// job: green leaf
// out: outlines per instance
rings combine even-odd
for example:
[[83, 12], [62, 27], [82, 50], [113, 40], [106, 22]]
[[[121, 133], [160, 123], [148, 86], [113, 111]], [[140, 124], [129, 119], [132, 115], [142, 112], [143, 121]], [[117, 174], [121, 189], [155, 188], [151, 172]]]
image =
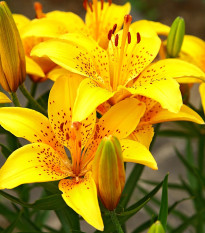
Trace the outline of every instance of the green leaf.
[[39, 209], [44, 210], [55, 210], [60, 209], [64, 207], [65, 207], [65, 203], [62, 198], [60, 194], [56, 194], [48, 196], [44, 198], [38, 200], [31, 204], [24, 202], [17, 198], [5, 192], [1, 191], [0, 190], [0, 194], [12, 202], [20, 205], [24, 207], [31, 208]]
[[[191, 140], [187, 139], [186, 144], [186, 157], [189, 164], [193, 164], [193, 165], [195, 164], [193, 151], [192, 149]], [[194, 173], [189, 170], [191, 169], [188, 169], [186, 170], [188, 179], [191, 187], [195, 190], [196, 190], [197, 186], [196, 179], [194, 175], [192, 174]]]
[[12, 233], [15, 228], [16, 227], [20, 217], [21, 217], [21, 216], [23, 212], [23, 210], [21, 210], [18, 214], [16, 218], [12, 224], [9, 225], [11, 226], [8, 226], [4, 231], [3, 229], [2, 233]]
[[126, 183], [123, 191], [122, 194], [119, 205], [123, 207], [126, 207], [135, 189], [137, 183], [143, 171], [144, 167], [143, 165], [137, 164], [136, 164], [133, 169]]
[[14, 136], [14, 135], [7, 131], [6, 140], [7, 138], [8, 148], [12, 151], [13, 151], [19, 148], [20, 146], [21, 148], [21, 145], [17, 137]]
[[5, 158], [7, 159], [12, 152], [11, 150], [4, 145], [0, 143], [1, 151]]
[[62, 225], [63, 229], [65, 233], [73, 233], [75, 229], [75, 231], [80, 231], [80, 227], [79, 218], [78, 214], [69, 207], [67, 205], [66, 207], [55, 211]]
[[[171, 189], [184, 190], [184, 188], [181, 184], [175, 183], [168, 183], [168, 188]], [[147, 180], [141, 179], [141, 181], [147, 184], [154, 185], [154, 186], [158, 184], [158, 182], [154, 181]]]
[[195, 176], [198, 181], [200, 181], [202, 186], [205, 185], [205, 180], [202, 176], [202, 175], [199, 170], [187, 161], [176, 148], [175, 151], [178, 157], [184, 165], [193, 175], [194, 176]]
[[196, 221], [199, 216], [199, 215], [203, 215], [205, 211], [205, 209], [204, 209], [198, 213], [194, 215], [193, 215], [189, 218], [176, 228], [171, 231], [171, 233], [184, 233], [187, 228], [188, 227]]
[[158, 134], [159, 136], [168, 137], [178, 137], [182, 138], [180, 137], [185, 138], [189, 137], [191, 138], [196, 137], [199, 135], [197, 134], [192, 133], [194, 132], [187, 131], [171, 130], [160, 130]]
[[161, 203], [159, 215], [158, 219], [161, 223], [166, 233], [167, 218], [168, 214], [168, 174], [167, 174], [164, 179], [163, 184], [162, 190]]

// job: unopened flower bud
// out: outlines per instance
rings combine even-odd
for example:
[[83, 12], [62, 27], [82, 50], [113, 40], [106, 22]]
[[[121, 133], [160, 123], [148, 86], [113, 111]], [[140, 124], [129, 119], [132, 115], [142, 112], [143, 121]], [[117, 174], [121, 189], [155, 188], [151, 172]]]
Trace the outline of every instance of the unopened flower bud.
[[168, 57], [170, 57], [174, 58], [178, 56], [179, 52], [180, 52], [184, 37], [185, 31], [185, 22], [183, 18], [181, 17], [177, 17], [172, 24], [167, 40], [167, 53]]
[[156, 221], [150, 228], [147, 233], [165, 233], [164, 229], [160, 221]]
[[5, 1], [1, 1], [0, 4], [0, 77], [1, 75], [0, 82], [1, 86], [8, 92], [15, 92], [20, 84], [24, 82], [26, 76], [25, 61], [25, 56], [23, 47], [18, 30], [15, 23], [11, 13]]
[[92, 168], [93, 172], [93, 177], [97, 186], [98, 194], [101, 200], [105, 207], [109, 210], [114, 210], [118, 203], [125, 184], [125, 173], [121, 146], [119, 140], [113, 136], [103, 138], [99, 146], [94, 159]]

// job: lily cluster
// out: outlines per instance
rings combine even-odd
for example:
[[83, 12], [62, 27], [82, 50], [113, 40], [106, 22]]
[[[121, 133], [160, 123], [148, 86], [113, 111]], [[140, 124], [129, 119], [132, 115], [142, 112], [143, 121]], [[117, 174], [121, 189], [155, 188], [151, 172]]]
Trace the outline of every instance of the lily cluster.
[[[50, 79], [54, 82], [48, 98], [48, 118], [41, 113], [32, 109], [20, 107], [0, 107], [0, 125], [5, 129], [16, 136], [27, 140], [31, 143], [21, 147], [12, 153], [0, 170], [0, 189], [11, 189], [23, 184], [37, 182], [59, 181], [59, 185], [64, 201], [90, 224], [97, 229], [102, 231], [104, 227], [99, 204], [98, 197], [107, 209], [113, 210], [117, 207], [125, 182], [125, 175], [124, 162], [139, 163], [157, 171], [157, 163], [150, 152], [149, 147], [154, 135], [154, 124], [169, 121], [189, 121], [204, 125], [203, 119], [193, 110], [183, 103], [179, 83], [202, 83], [200, 87], [203, 103], [205, 103], [204, 94], [205, 85], [204, 60], [204, 41], [192, 36], [185, 35], [182, 47], [177, 43], [176, 33], [167, 42], [160, 39], [160, 35], [168, 36], [170, 28], [159, 23], [142, 20], [132, 23], [129, 2], [122, 6], [115, 5], [110, 0], [107, 2], [95, 0], [91, 2], [84, 0], [84, 7], [87, 11], [85, 22], [78, 16], [71, 12], [64, 12], [56, 11], [44, 13], [40, 3], [35, 3], [36, 19], [30, 20], [22, 15], [12, 15], [4, 2], [0, 2], [0, 47], [1, 55], [0, 66], [1, 78], [0, 83], [5, 90], [13, 94], [26, 78], [25, 73], [35, 82], [41, 82]], [[174, 58], [167, 58], [167, 53], [177, 46], [181, 47]], [[10, 102], [2, 92], [1, 102]], [[168, 43], [172, 48], [165, 50]]]

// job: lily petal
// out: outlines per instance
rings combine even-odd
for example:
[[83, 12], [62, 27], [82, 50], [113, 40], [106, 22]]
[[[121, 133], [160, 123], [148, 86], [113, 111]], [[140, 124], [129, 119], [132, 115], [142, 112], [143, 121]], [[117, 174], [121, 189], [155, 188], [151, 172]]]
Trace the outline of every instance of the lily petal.
[[67, 166], [62, 161], [60, 157], [54, 149], [48, 145], [41, 143], [34, 143], [22, 147], [13, 152], [9, 157], [5, 163], [0, 170], [0, 189], [4, 189], [6, 188], [10, 189], [22, 184], [28, 183], [39, 182], [44, 182], [58, 180], [62, 179], [70, 175], [70, 172]]
[[63, 26], [64, 24], [67, 29], [67, 30], [69, 33], [74, 32], [81, 32], [85, 30], [85, 24], [81, 18], [78, 15], [71, 12], [67, 12], [59, 11], [55, 10], [57, 11], [52, 11], [47, 13], [45, 17], [51, 20], [54, 20], [61, 23]]
[[97, 229], [103, 231], [103, 227], [104, 228], [102, 219], [98, 202], [97, 195], [97, 191], [95, 183], [92, 177], [91, 178], [91, 173], [87, 173], [84, 178], [79, 178], [79, 180], [71, 179], [61, 180], [59, 184], [59, 189], [63, 192], [62, 196], [65, 201], [67, 204], [69, 206], [76, 212], [82, 216], [88, 223]]
[[152, 155], [146, 147], [140, 143], [136, 141], [126, 139], [122, 139], [121, 141], [120, 139], [121, 147], [122, 145], [123, 158], [125, 162], [132, 162], [142, 164], [151, 168], [154, 170], [158, 170], [157, 164], [155, 160]]
[[128, 139], [134, 140], [137, 141], [145, 146], [146, 146], [147, 149], [149, 149], [150, 144], [154, 135], [154, 130], [152, 126], [153, 125], [144, 125], [140, 126], [136, 126], [138, 127], [132, 132], [133, 133], [129, 135]]
[[[97, 68], [95, 67], [92, 55], [89, 51], [89, 47], [85, 48], [84, 43], [86, 47], [87, 45], [91, 46], [91, 50], [93, 51], [93, 43], [97, 45], [96, 42], [92, 41], [85, 37], [85, 40], [80, 43], [76, 43], [76, 41], [71, 39], [77, 39], [75, 35], [69, 35], [69, 41], [65, 40], [66, 39], [51, 40], [43, 42], [34, 47], [31, 52], [31, 56], [45, 57], [49, 57], [53, 62], [66, 69], [77, 74], [84, 75], [82, 76], [89, 77], [104, 86], [105, 82], [103, 78], [97, 74]], [[98, 68], [102, 70], [104, 66], [109, 67], [104, 64], [104, 59], [107, 59], [106, 52], [99, 47], [96, 47], [104, 54], [105, 54], [106, 58], [104, 58], [100, 61], [101, 58], [97, 55], [96, 59], [99, 59], [99, 64], [96, 63]], [[108, 70], [105, 71], [108, 73]]]
[[152, 111], [147, 112], [143, 118], [141, 120], [140, 125], [153, 124], [170, 121], [189, 121], [194, 122], [200, 124], [204, 124], [204, 122], [202, 118], [194, 111], [192, 109], [185, 105], [183, 105], [178, 113], [172, 113], [165, 109], [162, 109], [160, 105], [158, 104], [157, 104], [150, 110]]
[[13, 14], [13, 17], [18, 29], [20, 32], [21, 35], [21, 29], [26, 25], [29, 23], [30, 23], [30, 19], [23, 15], [19, 14]]
[[28, 24], [24, 27], [23, 27], [21, 31], [21, 35], [22, 39], [30, 37], [52, 38], [56, 38], [61, 35], [65, 33], [67, 33], [67, 31], [64, 25], [61, 24], [61, 22], [45, 18], [41, 18], [43, 19], [35, 19], [33, 20]]
[[182, 105], [182, 101], [178, 83], [175, 81], [186, 79], [186, 77], [195, 77], [204, 80], [205, 76], [204, 72], [194, 65], [187, 62], [176, 59], [164, 59], [166, 60], [161, 60], [151, 65], [143, 71], [136, 81], [133, 86], [127, 89], [133, 94], [139, 94], [153, 99], [160, 103], [163, 108], [167, 109], [172, 112], [178, 112]]
[[90, 145], [85, 155], [86, 159], [92, 157], [98, 146], [101, 140], [106, 136], [112, 135], [118, 137], [119, 139], [124, 138], [125, 138], [133, 132], [137, 126], [146, 109], [145, 104], [133, 98], [128, 98], [116, 104], [107, 111], [100, 119], [96, 126], [96, 130], [94, 135], [93, 136], [90, 140]]
[[184, 38], [180, 54], [180, 58], [196, 65], [199, 67], [205, 72], [205, 41], [202, 40], [194, 36], [189, 35], [185, 35]]
[[205, 83], [202, 83], [199, 88], [200, 94], [201, 96], [202, 106], [205, 114]]
[[0, 108], [0, 125], [13, 134], [17, 137], [21, 137], [29, 141], [34, 143], [41, 142], [49, 145], [61, 155], [63, 159], [67, 160], [67, 157], [64, 150], [63, 146], [59, 144], [52, 129], [48, 119], [42, 114], [36, 111], [27, 108], [11, 107], [3, 107], [5, 108]]
[[[50, 122], [53, 129], [59, 141], [64, 145], [70, 149], [72, 149], [70, 143], [69, 138], [70, 140], [72, 134], [71, 130], [71, 126], [73, 121], [73, 110], [78, 88], [81, 81], [82, 81], [82, 77], [78, 75], [74, 74], [70, 74], [70, 76], [63, 76], [58, 78], [54, 84], [50, 92], [49, 98], [48, 113]], [[81, 132], [82, 145], [83, 147], [92, 133], [95, 123], [96, 114], [93, 111], [90, 116], [85, 119], [82, 123]]]
[[47, 74], [47, 78], [50, 79], [55, 82], [59, 77], [64, 76], [66, 77], [71, 76], [72, 73], [69, 71], [65, 69], [60, 67], [57, 67], [53, 69]]
[[96, 82], [92, 80], [87, 78], [82, 81], [79, 87], [75, 104], [73, 111], [73, 121], [81, 121], [91, 114], [98, 106], [110, 98], [116, 93], [112, 92], [100, 87]]
[[8, 95], [6, 95], [2, 92], [0, 92], [0, 103], [11, 103], [12, 101], [6, 96]]
[[45, 76], [44, 72], [40, 66], [35, 61], [30, 58], [31, 57], [26, 56], [26, 73], [27, 73], [31, 75], [33, 75], [44, 78]]

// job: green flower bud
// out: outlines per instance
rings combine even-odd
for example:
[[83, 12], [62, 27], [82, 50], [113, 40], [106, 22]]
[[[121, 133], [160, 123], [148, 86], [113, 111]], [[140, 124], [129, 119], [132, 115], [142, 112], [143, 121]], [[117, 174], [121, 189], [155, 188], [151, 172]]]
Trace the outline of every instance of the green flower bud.
[[164, 229], [160, 221], [156, 221], [150, 228], [148, 231], [148, 233], [165, 233]]
[[109, 210], [114, 210], [118, 203], [125, 184], [125, 174], [124, 165], [121, 146], [119, 140], [113, 136], [103, 138], [98, 148], [92, 165], [93, 177], [97, 186], [98, 194], [101, 200], [105, 207]]
[[1, 1], [0, 4], [0, 77], [1, 75], [0, 82], [1, 86], [8, 92], [15, 92], [20, 84], [24, 82], [26, 76], [25, 61], [25, 56], [23, 47], [20, 36], [12, 15], [5, 1]]
[[167, 40], [167, 53], [168, 57], [170, 57], [174, 58], [178, 56], [179, 52], [180, 52], [184, 37], [185, 31], [185, 22], [183, 18], [181, 17], [177, 17], [172, 24], [171, 27]]

